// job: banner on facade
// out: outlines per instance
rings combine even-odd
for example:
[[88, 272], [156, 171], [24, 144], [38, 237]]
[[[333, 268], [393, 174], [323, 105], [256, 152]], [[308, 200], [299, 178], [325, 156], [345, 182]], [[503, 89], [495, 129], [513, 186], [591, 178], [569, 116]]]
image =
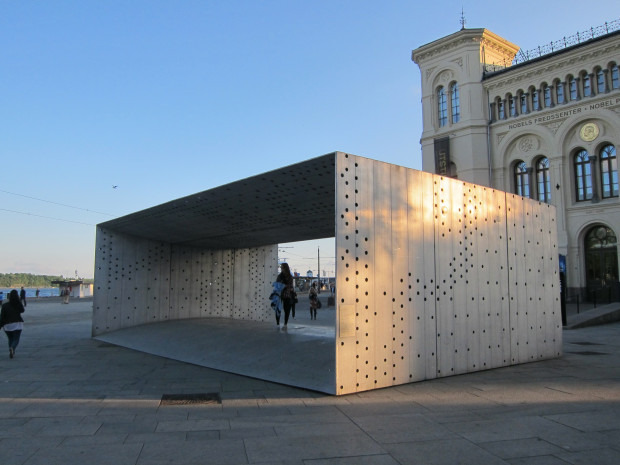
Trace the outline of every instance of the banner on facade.
[[435, 170], [436, 174], [444, 176], [449, 176], [450, 164], [449, 137], [443, 137], [445, 138], [435, 139], [434, 142], [435, 164]]

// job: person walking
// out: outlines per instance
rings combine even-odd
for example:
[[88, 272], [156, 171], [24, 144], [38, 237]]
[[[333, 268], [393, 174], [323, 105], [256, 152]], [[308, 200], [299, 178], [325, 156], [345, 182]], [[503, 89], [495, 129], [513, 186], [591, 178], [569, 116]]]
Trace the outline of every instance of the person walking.
[[294, 281], [288, 264], [285, 262], [281, 264], [281, 271], [276, 280], [276, 282], [283, 284], [284, 286], [281, 291], [280, 295], [284, 312], [284, 324], [282, 328], [283, 330], [287, 330], [287, 325], [292, 305], [294, 289]]
[[2, 305], [0, 312], [0, 327], [4, 329], [8, 339], [9, 351], [10, 358], [14, 357], [15, 351], [18, 345], [23, 328], [23, 323], [24, 321], [21, 315], [25, 310], [22, 304], [18, 293], [16, 289], [12, 289], [9, 294], [8, 301]]
[[26, 292], [23, 286], [22, 285], [19, 296], [21, 302], [24, 307], [26, 306]]
[[317, 283], [313, 282], [310, 288], [309, 293], [310, 310], [311, 320], [313, 319], [316, 320], [317, 311], [318, 305], [318, 298]]

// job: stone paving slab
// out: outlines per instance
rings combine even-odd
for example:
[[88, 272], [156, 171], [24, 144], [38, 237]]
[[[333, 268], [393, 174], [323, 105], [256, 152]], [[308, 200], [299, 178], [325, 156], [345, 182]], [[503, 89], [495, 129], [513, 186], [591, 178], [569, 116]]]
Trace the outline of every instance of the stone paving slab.
[[[565, 331], [562, 358], [410, 384], [346, 396], [337, 397], [206, 368], [97, 341], [90, 338], [92, 303], [86, 300], [66, 304], [29, 301], [24, 332], [15, 359], [9, 359], [7, 349], [0, 362], [0, 464], [5, 465], [147, 465], [170, 464], [403, 465], [505, 464], [515, 465], [620, 464], [620, 323]], [[221, 396], [221, 403], [165, 406], [160, 404], [162, 394], [216, 392]]]

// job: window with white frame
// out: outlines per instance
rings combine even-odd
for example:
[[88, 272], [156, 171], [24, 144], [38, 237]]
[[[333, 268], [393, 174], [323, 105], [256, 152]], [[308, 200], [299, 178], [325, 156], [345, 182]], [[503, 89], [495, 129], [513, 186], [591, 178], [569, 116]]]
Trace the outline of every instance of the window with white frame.
[[577, 79], [571, 76], [569, 79], [569, 92], [570, 100], [573, 101], [577, 100], [578, 98]]
[[557, 81], [555, 85], [556, 91], [556, 99], [558, 104], [562, 104], [565, 103], [564, 94], [564, 85], [561, 81]]
[[589, 153], [583, 149], [575, 154], [574, 161], [575, 185], [576, 195], [576, 199], [578, 202], [592, 199], [593, 195], [591, 167]]
[[549, 159], [545, 157], [541, 157], [536, 163], [537, 192], [537, 197], [540, 202], [550, 203], [551, 199]]
[[543, 91], [544, 107], [549, 109], [552, 105], [551, 90], [549, 86], [545, 84], [543, 87]]
[[613, 145], [607, 145], [601, 149], [600, 153], [602, 198], [618, 197], [618, 176], [617, 165], [616, 150]]
[[597, 89], [596, 89], [598, 94], [603, 93], [604, 93], [606, 89], [605, 82], [605, 75], [603, 70], [599, 69], [596, 74], [597, 85]]
[[530, 197], [529, 180], [529, 174], [526, 163], [523, 161], [517, 161], [514, 166], [514, 174], [515, 192], [516, 194], [525, 197]]
[[582, 76], [583, 95], [584, 97], [588, 97], [592, 96], [592, 92], [591, 81], [590, 77], [587, 73], [583, 73]]
[[450, 90], [451, 98], [451, 122], [456, 123], [460, 121], [460, 99], [458, 85], [457, 83], [453, 83]]
[[446, 93], [444, 87], [439, 87], [437, 91], [438, 118], [438, 122], [440, 127], [446, 126], [447, 122], [447, 102]]

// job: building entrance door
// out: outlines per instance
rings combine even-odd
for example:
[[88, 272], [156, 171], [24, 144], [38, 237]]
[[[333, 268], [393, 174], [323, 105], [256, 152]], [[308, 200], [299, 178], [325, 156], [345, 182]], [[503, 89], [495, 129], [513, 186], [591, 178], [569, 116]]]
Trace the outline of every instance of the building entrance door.
[[616, 300], [618, 299], [618, 270], [617, 247], [617, 239], [613, 230], [603, 225], [599, 225], [590, 229], [585, 238], [584, 244], [585, 250], [585, 258], [587, 278], [587, 296], [588, 300], [596, 302], [602, 302]]

